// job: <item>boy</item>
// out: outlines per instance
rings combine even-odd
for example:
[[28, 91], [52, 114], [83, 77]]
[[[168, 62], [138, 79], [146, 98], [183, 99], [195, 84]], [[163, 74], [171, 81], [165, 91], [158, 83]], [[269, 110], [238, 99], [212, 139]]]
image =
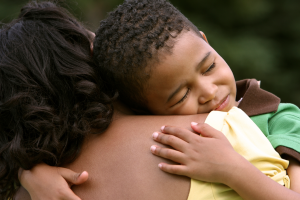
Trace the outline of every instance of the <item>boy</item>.
[[[135, 111], [142, 113], [169, 114], [188, 114], [205, 113], [215, 110], [227, 111], [233, 106], [239, 106], [256, 123], [280, 154], [290, 156], [300, 162], [300, 133], [300, 127], [296, 127], [300, 118], [299, 110], [296, 106], [289, 104], [280, 104], [280, 99], [274, 95], [259, 88], [256, 80], [247, 80], [239, 81], [235, 84], [233, 75], [228, 65], [207, 42], [206, 36], [201, 32], [171, 4], [163, 0], [154, 1], [128, 1], [118, 7], [115, 11], [111, 12], [107, 19], [102, 21], [96, 35], [94, 43], [94, 56], [98, 64], [105, 75], [106, 82], [110, 87], [119, 91], [119, 98]], [[278, 118], [283, 121], [284, 126], [279, 122]], [[241, 101], [239, 105], [236, 101]]]
[[175, 8], [167, 2], [162, 0], [155, 1], [127, 1], [110, 14], [100, 25], [94, 43], [94, 54], [98, 64], [105, 75], [106, 81], [112, 87], [119, 91], [120, 99], [135, 111], [142, 113], [169, 114], [193, 114], [209, 112], [213, 110], [227, 111], [233, 106], [238, 106], [247, 113], [265, 135], [279, 154], [294, 162], [289, 168], [297, 167], [299, 171], [300, 133], [300, 112], [296, 106], [289, 104], [280, 104], [280, 99], [272, 94], [259, 88], [256, 80], [246, 80], [239, 82], [235, 85], [233, 74], [227, 64], [208, 43], [205, 35], [201, 32]]

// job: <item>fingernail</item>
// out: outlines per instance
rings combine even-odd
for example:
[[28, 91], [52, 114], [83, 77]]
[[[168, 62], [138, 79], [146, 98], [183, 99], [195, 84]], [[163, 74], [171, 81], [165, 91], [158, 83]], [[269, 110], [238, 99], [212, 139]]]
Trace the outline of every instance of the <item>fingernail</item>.
[[195, 125], [194, 126], [198, 124], [199, 123], [193, 122], [191, 122], [191, 125]]
[[161, 129], [161, 131], [163, 131], [165, 127], [166, 126], [162, 126]]
[[162, 168], [162, 164], [158, 164], [158, 167], [161, 168]]
[[155, 152], [156, 147], [153, 145], [152, 145], [150, 149], [152, 151], [150, 152]]
[[156, 133], [155, 131], [152, 135], [153, 139], [157, 139], [158, 135], [157, 131]]

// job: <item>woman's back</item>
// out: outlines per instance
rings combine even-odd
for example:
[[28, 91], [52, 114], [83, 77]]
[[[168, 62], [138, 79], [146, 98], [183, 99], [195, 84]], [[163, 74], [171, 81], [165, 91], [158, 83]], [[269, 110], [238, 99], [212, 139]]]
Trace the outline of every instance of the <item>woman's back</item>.
[[141, 116], [119, 115], [118, 113], [113, 122], [105, 133], [100, 135], [91, 135], [85, 140], [81, 155], [71, 164], [67, 166], [71, 169], [77, 171], [85, 170], [89, 172], [89, 180], [84, 184], [73, 188], [75, 192], [83, 199], [142, 199], [185, 200], [188, 196], [190, 184], [190, 179], [185, 177], [172, 175], [162, 172], [157, 166], [159, 162], [169, 162], [160, 158], [153, 156], [150, 152], [150, 146], [155, 143], [151, 138], [152, 133], [159, 130], [161, 126], [166, 124], [186, 127], [190, 127], [190, 121], [196, 121], [200, 122], [205, 120], [205, 116], [201, 115], [187, 116]]
[[[190, 179], [186, 177], [173, 175], [162, 172], [157, 165], [161, 162], [169, 162], [150, 153], [150, 146], [155, 143], [152, 139], [152, 133], [160, 130], [161, 125], [174, 125], [184, 127], [190, 129], [190, 121], [204, 122], [207, 115], [177, 116], [138, 116], [123, 114], [116, 111], [114, 115], [114, 120], [106, 131], [101, 134], [90, 134], [85, 140], [80, 155], [75, 161], [70, 164], [65, 166], [75, 171], [87, 171], [89, 174], [89, 180], [84, 184], [72, 187], [73, 191], [82, 199], [94, 200], [106, 199], [104, 200], [117, 199], [127, 200], [141, 199], [145, 200], [149, 199], [162, 200], [187, 200], [190, 187]], [[29, 200], [30, 198], [27, 192], [20, 190], [15, 199]]]

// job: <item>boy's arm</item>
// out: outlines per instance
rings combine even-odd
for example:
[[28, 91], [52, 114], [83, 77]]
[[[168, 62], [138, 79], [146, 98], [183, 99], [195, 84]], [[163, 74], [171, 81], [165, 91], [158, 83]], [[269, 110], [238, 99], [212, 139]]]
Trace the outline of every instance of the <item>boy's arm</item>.
[[300, 193], [300, 148], [300, 111], [298, 107], [292, 104], [280, 104], [276, 113], [273, 114], [268, 120], [268, 133], [267, 137], [272, 144], [281, 156], [285, 159], [289, 160], [289, 165], [287, 169], [287, 172], [290, 178], [291, 182], [291, 189], [299, 193]]
[[[67, 200], [80, 200], [80, 198], [74, 194], [70, 187], [75, 184], [76, 185], [84, 183], [88, 178], [88, 172], [77, 173], [71, 170], [65, 168], [49, 166], [45, 164], [40, 164], [29, 170], [25, 170], [19, 169], [19, 179], [22, 185], [30, 194], [32, 200], [46, 199], [53, 200], [58, 200], [62, 199]], [[21, 188], [18, 195], [22, 194], [25, 195], [24, 191], [22, 192], [23, 189]]]
[[271, 199], [275, 200], [290, 199], [300, 199], [300, 194], [297, 193], [282, 186], [265, 175], [249, 162], [235, 151], [225, 136], [220, 132], [206, 124], [191, 125], [194, 131], [201, 134], [201, 137], [189, 131], [180, 128], [168, 127], [164, 128], [164, 133], [158, 133], [154, 134], [155, 141], [174, 147], [176, 150], [154, 146], [157, 148], [150, 148], [153, 154], [172, 160], [178, 163], [183, 163], [180, 165], [172, 165], [164, 163], [161, 163], [159, 167], [164, 171], [169, 173], [188, 176], [203, 181], [224, 183], [233, 189], [244, 199], [254, 199], [267, 200]]
[[230, 187], [234, 189], [243, 199], [248, 200], [255, 199], [266, 200], [270, 199], [275, 200], [289, 199], [290, 200], [300, 200], [300, 194], [294, 191], [290, 190], [267, 177], [256, 168], [247, 161], [248, 160], [243, 159], [244, 161], [240, 163], [240, 167], [232, 173], [233, 178], [229, 178], [226, 184]]
[[291, 182], [290, 189], [296, 192], [300, 193], [300, 162], [295, 159], [291, 157], [286, 158], [290, 161], [289, 166], [287, 169], [287, 172], [290, 178]]

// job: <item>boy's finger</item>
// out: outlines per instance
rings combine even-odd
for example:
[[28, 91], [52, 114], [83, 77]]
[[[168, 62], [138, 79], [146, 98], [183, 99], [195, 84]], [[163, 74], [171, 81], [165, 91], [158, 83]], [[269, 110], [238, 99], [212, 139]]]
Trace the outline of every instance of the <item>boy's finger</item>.
[[153, 154], [163, 158], [165, 158], [172, 161], [179, 163], [184, 163], [184, 154], [178, 151], [171, 149], [166, 148], [162, 148], [158, 146], [154, 145], [152, 145], [150, 149]]
[[163, 163], [161, 163], [158, 165], [161, 170], [168, 173], [179, 175], [187, 175], [186, 168], [186, 166], [182, 165], [175, 165]]
[[78, 185], [83, 183], [87, 181], [88, 179], [88, 175], [89, 177], [88, 172], [84, 171], [78, 176], [77, 181], [78, 182], [74, 183], [74, 184]]
[[179, 151], [184, 152], [185, 148], [185, 145], [188, 143], [183, 140], [175, 136], [162, 133], [156, 132], [154, 132], [152, 136], [155, 141], [158, 142], [162, 144], [168, 145]]
[[190, 142], [191, 141], [193, 136], [195, 136], [195, 133], [192, 132], [186, 129], [172, 126], [162, 126], [161, 128], [162, 132], [168, 134], [173, 135], [187, 142]]
[[215, 138], [225, 137], [223, 133], [217, 130], [209, 125], [205, 123], [200, 123], [192, 122], [191, 125], [192, 129], [196, 132], [200, 134], [200, 135], [204, 137]]
[[58, 169], [59, 174], [69, 183], [69, 186], [82, 184], [83, 183], [87, 181], [88, 177], [88, 173], [85, 171], [81, 173], [77, 173], [69, 169], [60, 167]]
[[79, 198], [71, 189], [67, 191], [66, 192], [64, 195], [65, 199], [64, 197], [64, 200], [81, 200], [81, 198]]

